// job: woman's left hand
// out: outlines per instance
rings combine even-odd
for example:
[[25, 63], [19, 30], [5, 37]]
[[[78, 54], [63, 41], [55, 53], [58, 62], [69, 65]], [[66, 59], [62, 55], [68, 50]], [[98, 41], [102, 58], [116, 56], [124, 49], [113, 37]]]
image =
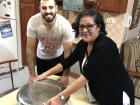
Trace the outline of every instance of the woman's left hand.
[[45, 103], [42, 104], [44, 105], [61, 105], [62, 101], [58, 95], [56, 96], [55, 96], [50, 99]]
[[37, 76], [34, 80], [37, 81], [42, 80], [48, 77], [46, 75], [45, 73], [41, 73], [43, 74]]

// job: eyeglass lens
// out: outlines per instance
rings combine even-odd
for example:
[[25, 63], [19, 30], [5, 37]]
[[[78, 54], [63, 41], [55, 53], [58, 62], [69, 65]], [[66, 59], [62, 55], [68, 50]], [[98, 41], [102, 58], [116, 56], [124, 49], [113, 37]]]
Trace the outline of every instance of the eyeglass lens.
[[80, 30], [84, 30], [85, 27], [88, 31], [91, 30], [94, 26], [96, 24], [90, 24], [88, 25], [81, 25], [79, 26]]

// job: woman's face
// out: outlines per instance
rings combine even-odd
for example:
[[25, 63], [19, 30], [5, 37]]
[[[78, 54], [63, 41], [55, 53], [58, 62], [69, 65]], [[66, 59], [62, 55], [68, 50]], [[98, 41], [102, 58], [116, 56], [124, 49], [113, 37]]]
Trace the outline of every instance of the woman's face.
[[85, 16], [81, 18], [79, 26], [79, 32], [82, 37], [84, 41], [89, 43], [92, 42], [98, 37], [100, 29], [96, 24], [94, 21], [93, 17], [89, 16]]

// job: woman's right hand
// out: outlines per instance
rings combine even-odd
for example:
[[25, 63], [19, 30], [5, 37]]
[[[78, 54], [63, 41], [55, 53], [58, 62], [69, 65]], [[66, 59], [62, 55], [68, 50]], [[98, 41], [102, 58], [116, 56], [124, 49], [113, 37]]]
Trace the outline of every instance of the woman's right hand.
[[60, 99], [59, 95], [57, 95], [55, 96], [50, 99], [45, 103], [42, 104], [44, 105], [61, 105], [62, 104], [62, 100]]

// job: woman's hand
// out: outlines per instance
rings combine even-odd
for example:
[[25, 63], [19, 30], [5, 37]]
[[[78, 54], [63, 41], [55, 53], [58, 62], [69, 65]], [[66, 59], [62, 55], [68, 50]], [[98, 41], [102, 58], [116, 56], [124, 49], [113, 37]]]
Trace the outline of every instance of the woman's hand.
[[62, 104], [62, 100], [61, 100], [59, 95], [53, 97], [45, 103], [42, 104], [44, 105], [61, 105]]
[[37, 76], [34, 80], [35, 81], [43, 80], [43, 79], [47, 78], [46, 74], [45, 73], [41, 73], [43, 74]]

